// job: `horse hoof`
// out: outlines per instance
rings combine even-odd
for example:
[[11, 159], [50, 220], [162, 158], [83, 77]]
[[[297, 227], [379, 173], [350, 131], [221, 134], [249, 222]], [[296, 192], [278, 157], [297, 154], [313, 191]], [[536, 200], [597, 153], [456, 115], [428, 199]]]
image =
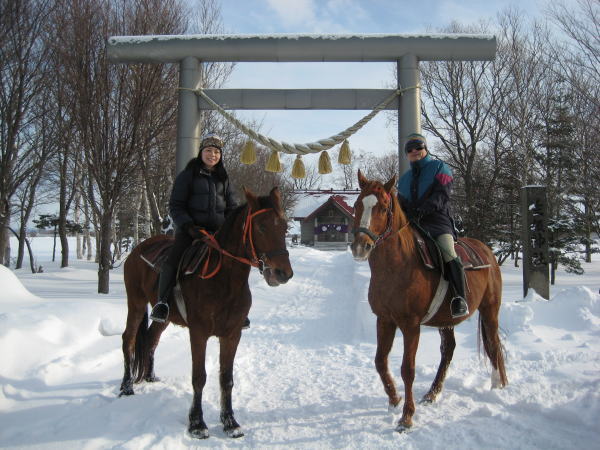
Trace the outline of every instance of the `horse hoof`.
[[209, 437], [209, 433], [207, 428], [193, 428], [195, 429], [190, 428], [188, 431], [190, 435], [192, 438], [201, 439], [206, 439]]
[[161, 381], [161, 379], [160, 378], [153, 375], [144, 378], [144, 381], [152, 383]]
[[400, 423], [396, 426], [395, 431], [399, 433], [404, 433], [410, 431], [412, 425], [402, 424], [404, 423]]
[[395, 405], [390, 403], [389, 405], [388, 403], [388, 413], [394, 414], [399, 413], [401, 409], [400, 406], [400, 401], [399, 403]]
[[244, 434], [240, 426], [235, 428], [227, 430], [224, 430], [227, 436], [231, 438], [239, 438], [244, 436]]
[[122, 388], [118, 396], [119, 398], [123, 396], [129, 396], [134, 395], [134, 392], [132, 388]]
[[436, 397], [428, 394], [427, 394], [421, 399], [420, 403], [425, 405], [434, 403], [436, 401]]

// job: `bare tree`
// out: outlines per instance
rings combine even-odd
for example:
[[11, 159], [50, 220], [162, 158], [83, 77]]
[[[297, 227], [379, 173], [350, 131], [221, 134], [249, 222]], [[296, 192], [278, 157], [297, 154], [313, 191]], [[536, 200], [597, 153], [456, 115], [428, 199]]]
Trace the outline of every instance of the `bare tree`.
[[590, 102], [596, 105], [596, 109], [600, 110], [600, 2], [596, 0], [576, 0], [577, 7], [573, 8], [572, 3], [567, 4], [557, 1], [552, 2], [547, 10], [547, 14], [567, 38], [566, 45], [559, 50], [556, 54], [561, 73], [576, 91]]
[[363, 171], [366, 177], [370, 179], [377, 179], [383, 182], [386, 182], [396, 175], [397, 176], [399, 169], [399, 164], [397, 152], [393, 152], [377, 157], [366, 158], [366, 164]]
[[13, 197], [19, 186], [29, 178], [34, 167], [31, 166], [26, 139], [23, 135], [38, 118], [33, 108], [34, 103], [44, 91], [44, 80], [46, 73], [46, 48], [43, 43], [45, 20], [53, 3], [48, 0], [4, 0], [0, 4], [0, 206], [0, 263], [9, 265], [7, 226], [10, 220]]
[[572, 90], [571, 94], [576, 140], [570, 144], [578, 163], [578, 175], [573, 182], [571, 202], [568, 206], [572, 215], [580, 221], [584, 236], [583, 243], [585, 247], [585, 260], [590, 263], [592, 250], [592, 233], [600, 233], [600, 197], [595, 180], [599, 178], [600, 152], [598, 145], [600, 137], [600, 120], [598, 112], [600, 108], [600, 3], [596, 0], [577, 0], [576, 7], [557, 1], [552, 2], [547, 10], [547, 14], [555, 25], [560, 29], [565, 38], [559, 41], [554, 40], [550, 55], [555, 63], [553, 68], [559, 79], [564, 80], [569, 84]]
[[[433, 155], [437, 152], [442, 154], [449, 165], [453, 168], [455, 180], [459, 177], [464, 196], [456, 205], [464, 208], [465, 227], [472, 236], [488, 242], [491, 237], [481, 221], [486, 217], [481, 208], [488, 209], [498, 174], [501, 156], [498, 152], [501, 135], [492, 131], [492, 126], [494, 119], [493, 114], [499, 106], [502, 90], [501, 80], [496, 75], [503, 60], [487, 62], [471, 62], [455, 61], [422, 63], [422, 89], [425, 99], [423, 105], [424, 128], [442, 144], [436, 148], [430, 145]], [[455, 24], [444, 31], [451, 32], [480, 32], [486, 29], [463, 28]], [[478, 174], [476, 170], [489, 168], [486, 174]], [[483, 164], [483, 158], [493, 165]]]
[[79, 0], [68, 5], [64, 14], [66, 18], [57, 48], [64, 51], [60, 56], [65, 65], [65, 79], [75, 100], [70, 115], [76, 119], [78, 139], [85, 157], [87, 181], [86, 197], [93, 214], [97, 218], [96, 229], [99, 269], [98, 289], [100, 293], [108, 293], [109, 271], [112, 266], [111, 245], [113, 241], [113, 226], [119, 203], [125, 200], [140, 164], [140, 154], [160, 136], [163, 120], [172, 120], [172, 116], [165, 117], [153, 106], [158, 97], [164, 96], [165, 85], [172, 87], [165, 79], [171, 74], [162, 66], [111, 65], [107, 62], [105, 43], [109, 35], [146, 34], [163, 34], [180, 30], [183, 22], [182, 11], [177, 1], [148, 0], [143, 2], [125, 1]]

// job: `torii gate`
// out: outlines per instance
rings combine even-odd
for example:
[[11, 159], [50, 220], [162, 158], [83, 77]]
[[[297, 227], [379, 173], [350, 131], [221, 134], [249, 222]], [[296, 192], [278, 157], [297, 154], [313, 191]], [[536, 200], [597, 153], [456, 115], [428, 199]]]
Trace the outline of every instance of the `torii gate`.
[[[496, 52], [496, 38], [490, 35], [445, 34], [413, 35], [387, 34], [348, 35], [196, 35], [128, 36], [109, 37], [107, 45], [108, 59], [113, 62], [134, 63], [180, 63], [180, 85], [177, 128], [176, 167], [178, 174], [194, 156], [199, 145], [199, 110], [213, 110], [211, 105], [195, 93], [201, 81], [200, 62], [397, 62], [398, 89], [402, 94], [387, 105], [384, 109], [397, 109], [399, 115], [398, 126], [398, 151], [400, 176], [409, 168], [408, 161], [403, 151], [406, 135], [421, 132], [421, 111], [419, 85], [419, 61], [438, 61], [447, 60], [460, 61], [493, 60]], [[314, 109], [349, 110], [372, 109], [396, 91], [383, 89], [205, 89], [205, 93], [224, 109], [288, 109], [293, 110]]]

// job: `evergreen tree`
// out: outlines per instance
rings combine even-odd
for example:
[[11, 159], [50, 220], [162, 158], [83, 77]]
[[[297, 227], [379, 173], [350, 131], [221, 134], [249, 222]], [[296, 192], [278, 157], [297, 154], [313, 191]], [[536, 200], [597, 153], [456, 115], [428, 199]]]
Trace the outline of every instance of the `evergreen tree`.
[[573, 149], [578, 144], [574, 136], [574, 119], [569, 107], [569, 94], [564, 94], [561, 89], [558, 94], [550, 99], [549, 112], [545, 125], [545, 137], [542, 142], [542, 146], [537, 153], [537, 159], [541, 172], [541, 179], [547, 188], [548, 214], [548, 230], [550, 270], [550, 282], [554, 284], [558, 265], [562, 264], [568, 272], [582, 274], [583, 270], [579, 258], [578, 248], [580, 241], [575, 219], [567, 213], [570, 204], [575, 201], [572, 191], [576, 167]]

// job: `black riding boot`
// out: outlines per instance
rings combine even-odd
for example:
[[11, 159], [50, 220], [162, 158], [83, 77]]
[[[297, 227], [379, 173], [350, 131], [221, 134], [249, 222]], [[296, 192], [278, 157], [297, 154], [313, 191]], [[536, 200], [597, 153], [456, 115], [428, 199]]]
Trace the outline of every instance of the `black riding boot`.
[[469, 314], [468, 305], [465, 299], [465, 275], [463, 266], [459, 257], [447, 262], [448, 276], [449, 280], [453, 286], [455, 295], [451, 301], [451, 312], [452, 318], [456, 318], [465, 316]]
[[164, 263], [159, 276], [158, 291], [159, 292], [158, 301], [153, 308], [150, 315], [150, 319], [157, 322], [163, 323], [167, 321], [169, 314], [169, 301], [174, 283], [176, 274], [176, 268]]

